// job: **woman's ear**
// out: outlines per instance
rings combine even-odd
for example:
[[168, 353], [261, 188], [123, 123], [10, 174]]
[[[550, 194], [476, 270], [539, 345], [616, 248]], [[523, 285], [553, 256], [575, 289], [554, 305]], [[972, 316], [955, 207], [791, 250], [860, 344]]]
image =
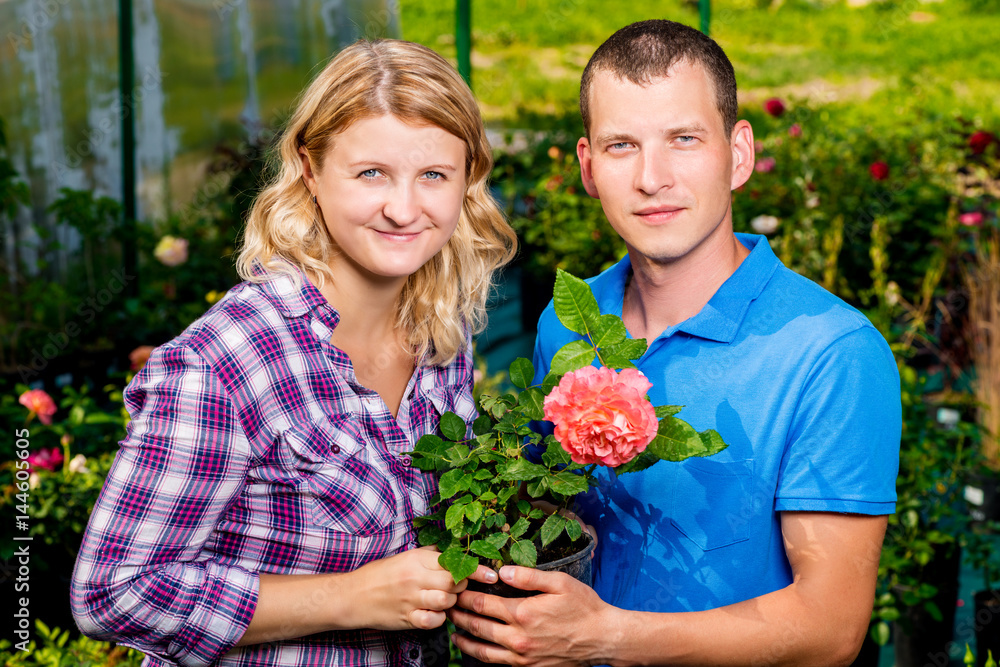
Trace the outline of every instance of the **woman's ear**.
[[302, 168], [302, 177], [304, 182], [312, 195], [315, 195], [316, 191], [316, 180], [308, 153], [304, 147], [299, 147], [298, 151], [301, 160]]

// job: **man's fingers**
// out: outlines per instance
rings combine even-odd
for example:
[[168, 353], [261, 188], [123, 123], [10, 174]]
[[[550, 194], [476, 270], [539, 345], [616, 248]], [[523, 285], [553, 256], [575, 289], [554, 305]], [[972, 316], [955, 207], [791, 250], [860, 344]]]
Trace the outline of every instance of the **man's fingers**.
[[503, 566], [499, 572], [500, 578], [506, 583], [516, 588], [523, 590], [539, 591], [547, 593], [557, 593], [562, 591], [564, 587], [563, 579], [572, 579], [566, 574], [555, 572], [545, 572], [531, 568], [516, 566]]
[[464, 610], [460, 607], [454, 607], [447, 612], [447, 617], [459, 628], [481, 640], [494, 644], [500, 643], [501, 639], [497, 634], [502, 634], [503, 628], [508, 627], [489, 618]]
[[485, 584], [492, 584], [497, 582], [498, 576], [496, 572], [488, 567], [483, 565], [479, 565], [474, 573], [468, 578]]
[[507, 599], [479, 592], [467, 590], [459, 595], [456, 607], [473, 612], [477, 615], [499, 620], [509, 624], [513, 618], [507, 606]]
[[455, 646], [466, 655], [473, 657], [484, 663], [488, 663], [511, 664], [513, 656], [509, 650], [495, 644], [482, 642], [461, 633], [452, 633], [451, 639]]

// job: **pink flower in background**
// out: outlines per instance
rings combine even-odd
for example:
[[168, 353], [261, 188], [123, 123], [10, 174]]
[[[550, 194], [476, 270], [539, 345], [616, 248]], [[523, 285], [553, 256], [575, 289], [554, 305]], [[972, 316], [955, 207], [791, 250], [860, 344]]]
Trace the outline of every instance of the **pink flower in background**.
[[61, 449], [55, 447], [47, 449], [43, 448], [31, 453], [27, 459], [29, 465], [32, 470], [45, 469], [51, 471], [55, 471], [62, 466], [64, 459]]
[[131, 370], [136, 371], [141, 370], [147, 362], [151, 354], [155, 348], [153, 346], [145, 345], [136, 348], [129, 354], [129, 358], [131, 365]]
[[654, 408], [645, 395], [652, 385], [640, 371], [633, 369], [625, 369], [618, 373], [609, 368], [588, 366], [566, 374], [544, 400], [544, 417], [555, 424], [554, 434], [556, 439], [569, 454], [574, 462], [582, 464], [598, 463], [613, 467], [626, 463], [645, 450], [657, 433], [658, 423]]
[[35, 389], [24, 392], [19, 398], [19, 403], [24, 406], [30, 411], [29, 420], [33, 417], [37, 415], [42, 423], [48, 425], [52, 424], [52, 417], [55, 413], [57, 408], [52, 398], [43, 390]]
[[775, 117], [779, 117], [785, 112], [786, 108], [783, 102], [778, 98], [771, 98], [764, 102], [764, 108], [767, 113]]
[[763, 152], [764, 150], [764, 146], [763, 142], [759, 140], [755, 140], [754, 144], [755, 152], [756, 153], [758, 154]]
[[174, 267], [184, 263], [188, 257], [188, 242], [186, 239], [178, 238], [167, 235], [161, 238], [154, 251], [154, 256], [163, 264], [170, 267]]
[[776, 159], [773, 157], [764, 157], [757, 161], [754, 166], [754, 171], [764, 173], [772, 172], [776, 165]]
[[788, 134], [793, 137], [797, 137], [801, 136], [802, 132], [801, 126], [797, 122], [796, 124], [791, 125], [788, 130]]
[[958, 219], [961, 224], [967, 226], [978, 226], [982, 224], [983, 220], [983, 214], [980, 212], [968, 212], [960, 215]]
[[983, 153], [989, 145], [996, 141], [996, 137], [992, 134], [981, 130], [971, 134], [968, 140], [968, 144], [973, 153], [978, 155]]
[[889, 168], [888, 164], [882, 161], [876, 161], [870, 165], [869, 170], [870, 174], [875, 181], [884, 181], [889, 175]]

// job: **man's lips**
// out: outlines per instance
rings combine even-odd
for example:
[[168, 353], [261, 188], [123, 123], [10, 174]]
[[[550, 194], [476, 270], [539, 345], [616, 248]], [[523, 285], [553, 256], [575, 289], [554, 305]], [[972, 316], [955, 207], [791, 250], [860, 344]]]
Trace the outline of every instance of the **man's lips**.
[[635, 215], [642, 217], [647, 222], [655, 223], [668, 221], [676, 217], [680, 212], [684, 210], [683, 207], [671, 206], [658, 206], [656, 207], [646, 207], [635, 212]]

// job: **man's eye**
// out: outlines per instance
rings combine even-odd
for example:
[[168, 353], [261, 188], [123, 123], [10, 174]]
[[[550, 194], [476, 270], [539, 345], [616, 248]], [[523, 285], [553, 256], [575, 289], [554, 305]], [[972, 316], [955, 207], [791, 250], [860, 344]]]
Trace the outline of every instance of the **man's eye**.
[[680, 143], [685, 144], [693, 143], [696, 138], [688, 135], [677, 137], [677, 139]]
[[612, 150], [626, 150], [631, 146], [631, 142], [619, 142], [611, 145], [610, 148]]

